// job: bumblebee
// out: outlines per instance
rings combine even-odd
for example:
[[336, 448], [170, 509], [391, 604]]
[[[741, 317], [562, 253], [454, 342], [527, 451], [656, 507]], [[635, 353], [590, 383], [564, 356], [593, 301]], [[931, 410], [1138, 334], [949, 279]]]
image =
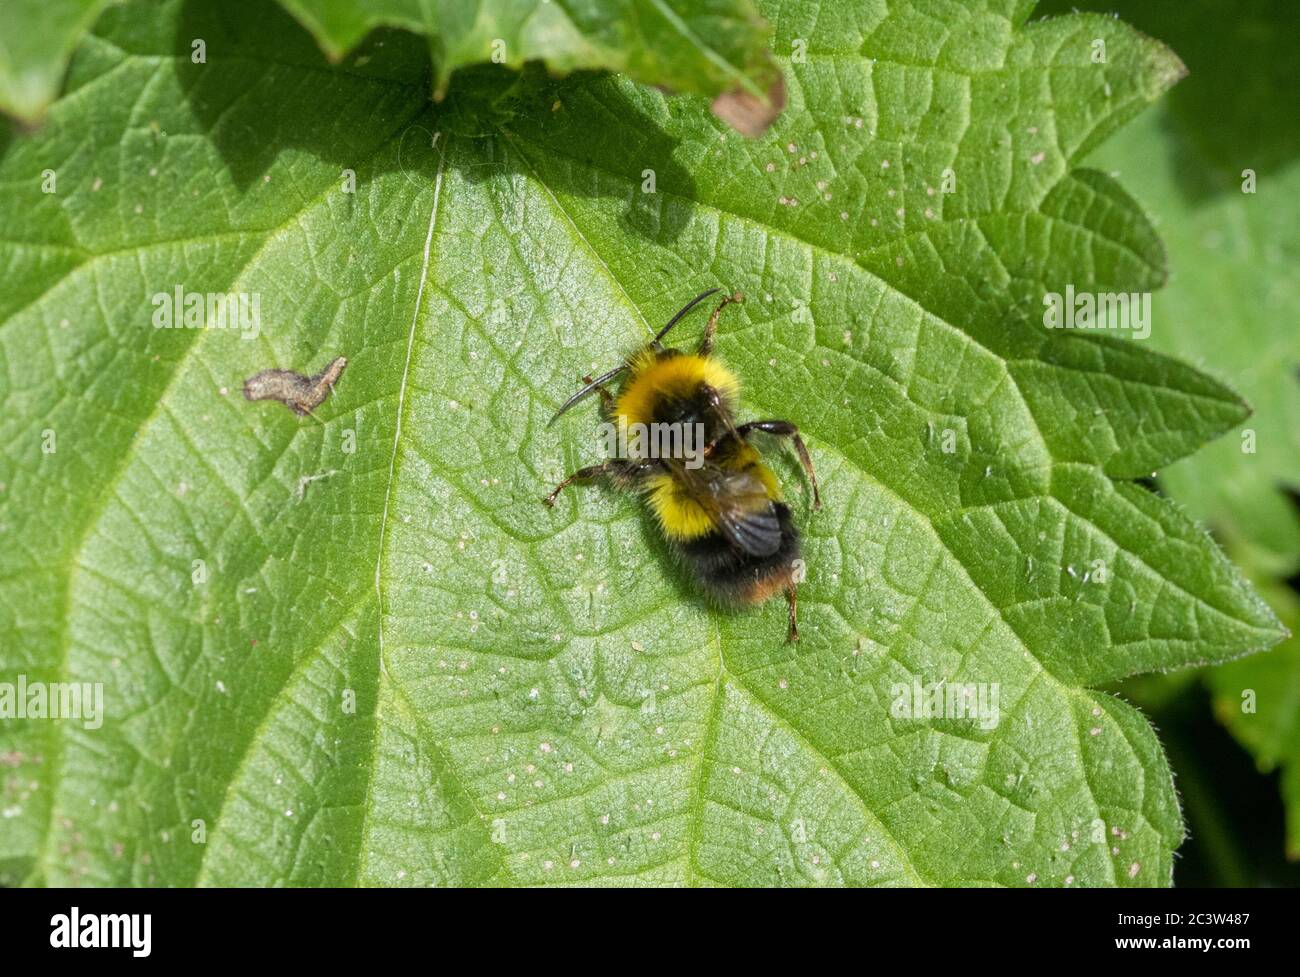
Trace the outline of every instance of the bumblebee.
[[[550, 507], [561, 491], [575, 481], [603, 478], [621, 490], [642, 493], [668, 542], [708, 598], [727, 607], [758, 605], [781, 591], [788, 602], [788, 641], [798, 641], [796, 562], [800, 556], [799, 535], [776, 478], [749, 440], [753, 433], [789, 438], [809, 479], [816, 511], [822, 504], [810, 456], [796, 426], [786, 420], [758, 420], [736, 425], [734, 417], [739, 389], [738, 378], [712, 354], [720, 314], [727, 305], [744, 301], [740, 292], [723, 298], [710, 317], [698, 348], [693, 354], [663, 346], [662, 339], [695, 306], [720, 290], [715, 288], [696, 296], [647, 343], [617, 367], [594, 379], [582, 377], [583, 387], [560, 406], [550, 424], [593, 391], [600, 394], [604, 419], [624, 431], [637, 425], [662, 425], [700, 432], [695, 455], [647, 457], [644, 451], [629, 452], [570, 474], [543, 501]], [[623, 376], [617, 396], [606, 384]]]

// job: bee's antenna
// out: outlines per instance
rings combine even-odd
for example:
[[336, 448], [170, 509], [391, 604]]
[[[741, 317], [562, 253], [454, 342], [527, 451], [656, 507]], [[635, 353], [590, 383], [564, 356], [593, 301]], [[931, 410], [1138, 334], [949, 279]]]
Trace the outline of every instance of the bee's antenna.
[[[602, 385], [629, 368], [624, 364], [607, 372], [589, 383], [564, 402], [547, 424], [548, 428], [574, 405]], [[705, 299], [721, 289], [714, 287], [696, 296], [679, 311], [672, 318], [650, 341], [651, 346], [662, 350], [660, 341], [688, 312]]]
[[574, 394], [561, 406], [547, 424], [548, 428], [575, 404], [605, 383], [626, 370], [628, 365], [624, 364], [612, 369], [589, 383]]
[[716, 287], [704, 292], [694, 298], [676, 314], [672, 318], [652, 339], [651, 345], [660, 348], [660, 341], [687, 313], [703, 300], [721, 289]]

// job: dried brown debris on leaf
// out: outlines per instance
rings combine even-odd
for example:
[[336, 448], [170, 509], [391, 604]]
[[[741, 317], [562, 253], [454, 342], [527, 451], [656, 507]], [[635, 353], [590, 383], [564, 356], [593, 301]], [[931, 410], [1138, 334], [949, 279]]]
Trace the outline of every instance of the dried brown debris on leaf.
[[301, 416], [308, 415], [329, 396], [347, 364], [347, 359], [339, 355], [320, 373], [310, 376], [283, 369], [266, 369], [247, 379], [243, 388], [245, 398], [250, 401], [277, 400]]

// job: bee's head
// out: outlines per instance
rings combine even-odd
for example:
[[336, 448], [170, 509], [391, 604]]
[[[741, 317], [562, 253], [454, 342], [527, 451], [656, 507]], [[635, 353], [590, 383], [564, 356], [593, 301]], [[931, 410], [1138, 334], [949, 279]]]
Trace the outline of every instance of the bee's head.
[[[685, 315], [706, 298], [720, 290], [713, 288], [698, 295], [677, 312], [633, 360], [652, 353], [655, 357], [664, 358], [680, 355], [679, 351], [665, 348], [662, 344], [662, 339]], [[591, 381], [565, 401], [548, 423], [548, 428], [574, 405], [604, 384], [625, 372], [629, 369], [629, 363], [624, 363]]]

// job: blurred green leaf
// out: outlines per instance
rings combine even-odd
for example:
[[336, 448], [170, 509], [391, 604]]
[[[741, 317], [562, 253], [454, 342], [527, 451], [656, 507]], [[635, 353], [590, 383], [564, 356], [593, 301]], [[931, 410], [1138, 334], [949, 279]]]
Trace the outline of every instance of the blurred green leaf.
[[[489, 62], [520, 68], [529, 60], [544, 61], [550, 70], [561, 74], [585, 68], [623, 71], [635, 80], [674, 90], [727, 98], [730, 113], [719, 102], [719, 112], [745, 132], [748, 124], [761, 131], [784, 103], [784, 94], [776, 85], [780, 77], [767, 46], [771, 31], [748, 0], [513, 0], [488, 0], [471, 4], [449, 0], [279, 0], [310, 31], [330, 58], [338, 61], [378, 27], [402, 28], [423, 36], [431, 55], [436, 96], [445, 96], [451, 73], [459, 67]], [[30, 123], [39, 120], [58, 93], [71, 51], [109, 0], [11, 0], [0, 18], [0, 109]], [[177, 56], [207, 57], [209, 40], [213, 59], [238, 57], [242, 48], [223, 47], [213, 39], [196, 36], [177, 36]], [[201, 53], [190, 46], [203, 43]]]
[[464, 65], [490, 61], [520, 68], [526, 60], [543, 59], [554, 72], [599, 68], [621, 71], [639, 82], [710, 96], [737, 89], [764, 97], [777, 75], [767, 47], [770, 31], [749, 0], [560, 0], [502, 0], [469, 4], [456, 0], [280, 0], [309, 29], [332, 58], [340, 58], [377, 26], [401, 27], [427, 36], [432, 50], [438, 92], [444, 93], [451, 71]]
[[1154, 296], [1152, 343], [1163, 351], [1185, 357], [1242, 391], [1254, 412], [1234, 435], [1160, 472], [1161, 482], [1199, 518], [1212, 524], [1226, 540], [1258, 549], [1271, 572], [1284, 576], [1300, 569], [1300, 514], [1286, 490], [1300, 487], [1300, 302], [1300, 281], [1293, 272], [1300, 263], [1300, 161], [1275, 172], [1261, 171], [1256, 195], [1233, 191], [1189, 201], [1178, 187], [1177, 168], [1188, 166], [1192, 148], [1169, 132], [1167, 115], [1144, 118], [1092, 160], [1123, 178], [1157, 220], [1170, 255], [1171, 285]]
[[1262, 594], [1278, 614], [1293, 636], [1266, 653], [1206, 670], [1205, 679], [1213, 693], [1215, 714], [1253, 755], [1264, 772], [1281, 769], [1280, 782], [1288, 818], [1288, 857], [1300, 860], [1300, 638], [1294, 637], [1300, 629], [1300, 601], [1289, 587], [1261, 585]]
[[61, 87], [69, 56], [77, 44], [107, 4], [109, 0], [6, 0], [5, 9], [0, 14], [0, 110], [26, 122], [38, 121]]
[[[70, 89], [40, 134], [14, 141], [0, 160], [0, 262], [13, 283], [0, 296], [0, 679], [103, 682], [108, 714], [101, 728], [31, 721], [0, 726], [6, 769], [0, 869], [46, 884], [1168, 884], [1182, 830], [1167, 763], [1144, 717], [1094, 686], [1135, 672], [1226, 659], [1276, 642], [1279, 625], [1196, 524], [1131, 480], [1184, 456], [1246, 416], [1241, 400], [1222, 384], [1139, 343], [1042, 328], [1043, 291], [1157, 288], [1165, 276], [1161, 243], [1127, 192], [1078, 160], [1181, 76], [1171, 51], [1108, 17], [1027, 22], [1027, 2], [768, 3], [792, 104], [765, 139], [744, 140], [712, 117], [706, 97], [669, 97], [617, 77], [521, 80], [509, 124], [468, 111], [482, 76], [430, 107], [420, 40], [391, 34], [332, 70], [274, 7], [133, 4], [107, 18], [73, 62]], [[739, 288], [749, 300], [726, 314], [718, 351], [745, 381], [744, 416], [788, 416], [803, 428], [823, 482], [826, 510], [810, 514], [795, 464], [773, 451], [806, 538], [800, 646], [784, 645], [784, 607], [722, 615], [700, 602], [632, 498], [576, 489], [551, 511], [538, 501], [554, 480], [597, 456], [589, 412], [544, 425], [581, 373], [611, 365], [703, 286]], [[241, 380], [268, 366], [314, 371], [341, 354], [350, 365], [313, 420], [239, 397]], [[153, 328], [156, 298], [175, 290], [259, 295], [259, 330]], [[905, 718], [895, 706], [912, 684], [997, 688], [996, 717]], [[176, 57], [194, 36], [238, 47], [238, 59]], [[58, 174], [57, 193], [41, 193], [42, 170]]]

